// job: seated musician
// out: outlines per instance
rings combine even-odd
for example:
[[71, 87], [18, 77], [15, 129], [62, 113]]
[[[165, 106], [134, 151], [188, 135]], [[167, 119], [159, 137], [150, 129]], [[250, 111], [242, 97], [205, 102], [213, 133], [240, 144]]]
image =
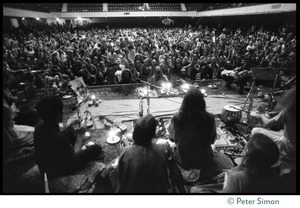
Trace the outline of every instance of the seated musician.
[[240, 165], [230, 170], [227, 178], [225, 177], [224, 187], [222, 192], [225, 193], [274, 193], [279, 192], [279, 182], [280, 184], [279, 174], [271, 167], [278, 161], [279, 157], [279, 152], [278, 148], [274, 142], [269, 138], [263, 134], [257, 133], [250, 139], [245, 148], [245, 154]]
[[74, 129], [76, 125], [80, 126], [80, 121], [76, 120], [63, 131], [60, 130], [59, 123], [61, 121], [63, 113], [63, 104], [60, 98], [55, 96], [45, 96], [38, 104], [36, 108], [38, 113], [43, 121], [38, 124], [35, 128], [34, 135], [34, 143], [36, 155], [36, 161], [42, 173], [46, 172], [49, 177], [55, 177], [72, 174], [74, 172], [84, 167], [88, 162], [97, 157], [102, 153], [102, 148], [98, 145], [93, 145], [82, 151], [82, 144], [85, 137], [83, 128], [77, 133]]
[[169, 128], [170, 138], [174, 140], [176, 144], [176, 150], [173, 158], [178, 165], [185, 170], [192, 169], [201, 169], [200, 177], [203, 179], [207, 179], [221, 173], [225, 169], [229, 169], [234, 166], [228, 157], [222, 153], [217, 152], [213, 150], [211, 145], [214, 144], [216, 137], [216, 125], [214, 115], [206, 111], [206, 105], [203, 94], [197, 88], [190, 88], [186, 94], [181, 105], [179, 112], [175, 113], [171, 121]]
[[119, 159], [117, 170], [120, 183], [119, 193], [169, 193], [170, 186], [168, 172], [168, 156], [163, 145], [156, 144], [152, 142], [152, 138], [154, 137], [157, 123], [155, 118], [151, 115], [148, 115], [137, 120], [133, 132], [133, 138], [134, 142], [132, 146], [127, 146], [124, 150]]
[[[272, 139], [278, 145], [281, 156], [286, 155], [294, 159], [296, 155], [296, 86], [285, 93], [281, 99], [277, 108], [281, 110], [278, 115], [272, 118], [267, 118], [264, 113], [260, 114], [263, 124], [264, 128], [253, 128], [251, 132], [252, 136], [258, 133], [261, 133], [266, 135]], [[283, 123], [284, 127], [283, 131], [275, 131], [264, 129], [277, 125]]]

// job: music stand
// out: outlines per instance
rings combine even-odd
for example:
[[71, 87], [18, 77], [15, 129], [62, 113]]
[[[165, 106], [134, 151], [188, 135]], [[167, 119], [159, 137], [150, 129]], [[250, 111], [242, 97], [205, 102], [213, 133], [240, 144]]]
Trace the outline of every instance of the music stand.
[[[274, 80], [274, 83], [276, 83], [278, 75], [278, 74], [280, 71], [279, 69], [275, 68], [276, 69], [258, 67], [254, 67], [252, 68], [251, 69], [253, 78], [253, 82], [249, 92], [243, 106], [242, 111], [246, 112], [247, 114], [247, 121], [249, 121], [249, 115], [252, 110], [254, 95], [257, 89], [256, 85], [256, 81], [259, 79], [264, 80]], [[249, 101], [248, 110], [245, 110], [246, 105], [249, 99]]]

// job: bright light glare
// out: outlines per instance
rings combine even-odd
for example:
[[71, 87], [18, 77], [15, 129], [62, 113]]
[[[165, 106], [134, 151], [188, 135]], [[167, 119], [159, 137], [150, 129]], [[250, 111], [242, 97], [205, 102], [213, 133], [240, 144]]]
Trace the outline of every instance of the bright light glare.
[[85, 132], [85, 136], [88, 137], [91, 135], [90, 132]]
[[91, 95], [91, 99], [94, 100], [96, 99], [96, 96], [95, 95]]
[[82, 20], [82, 18], [80, 17], [76, 18], [79, 20]]
[[190, 85], [186, 83], [184, 83], [183, 85], [182, 83], [182, 88], [187, 90], [188, 88], [189, 90]]
[[116, 134], [115, 130], [111, 130], [108, 134], [110, 137], [114, 137]]
[[21, 19], [24, 20], [26, 18], [24, 17]]
[[204, 89], [202, 89], [200, 90], [202, 94], [205, 94], [206, 92], [206, 90]]
[[57, 21], [59, 21], [59, 18], [56, 18]]
[[166, 88], [170, 89], [172, 86], [170, 82], [167, 82], [166, 84]]
[[36, 20], [39, 20], [41, 18], [37, 17]]

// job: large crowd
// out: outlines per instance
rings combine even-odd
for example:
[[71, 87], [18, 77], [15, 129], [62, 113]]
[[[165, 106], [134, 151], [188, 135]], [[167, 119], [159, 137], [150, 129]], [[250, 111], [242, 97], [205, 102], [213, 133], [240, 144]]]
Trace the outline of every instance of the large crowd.
[[[119, 28], [75, 27], [64, 25], [33, 23], [28, 25], [25, 29], [21, 28], [3, 35], [3, 90], [22, 90], [30, 88], [42, 88], [53, 79], [69, 81], [81, 76], [87, 85], [124, 84], [145, 81], [151, 82], [168, 81], [175, 83], [179, 80], [192, 81], [199, 79], [219, 79], [224, 70], [240, 72], [247, 71], [256, 66], [275, 68], [296, 67], [296, 34], [293, 27], [285, 25], [274, 32], [263, 27], [237, 28], [216, 28], [205, 26], [178, 28]], [[116, 166], [107, 170], [109, 180], [116, 174], [113, 192], [122, 193], [185, 193], [177, 189], [184, 189], [186, 184], [193, 181], [185, 176], [194, 175], [202, 180], [209, 180], [213, 177], [222, 174], [224, 170], [229, 170], [228, 177], [224, 182], [224, 188], [219, 192], [228, 193], [288, 193], [294, 191], [294, 180], [286, 179], [282, 171], [275, 170], [277, 163], [286, 164], [285, 160], [294, 161], [296, 150], [295, 140], [296, 118], [296, 88], [292, 89], [282, 100], [280, 111], [274, 118], [265, 118], [265, 113], [260, 113], [265, 128], [254, 128], [251, 133], [251, 137], [245, 149], [245, 155], [240, 164], [235, 164], [224, 154], [216, 151], [212, 146], [216, 138], [216, 122], [213, 115], [206, 111], [204, 96], [199, 90], [191, 88], [186, 94], [178, 112], [174, 114], [168, 127], [170, 138], [161, 145], [152, 142], [157, 124], [156, 119], [151, 114], [137, 120], [132, 135], [133, 145], [126, 147], [120, 157]], [[99, 159], [103, 151], [99, 145], [83, 146], [84, 131], [76, 131], [74, 127], [81, 122], [77, 121], [66, 128], [67, 132], [61, 131], [59, 127], [63, 113], [63, 104], [60, 98], [51, 96], [42, 98], [36, 107], [36, 112], [42, 122], [35, 126], [33, 143], [34, 143], [36, 161], [41, 172], [53, 177], [68, 175], [81, 168], [90, 161]], [[5, 92], [3, 98], [3, 116], [4, 156], [9, 155], [21, 142], [14, 125], [15, 104]], [[284, 124], [283, 131], [277, 132], [264, 129], [278, 123]], [[207, 190], [195, 188], [189, 191], [193, 193], [207, 193]], [[288, 167], [289, 173], [294, 174], [296, 167]]]
[[179, 79], [192, 81], [198, 79], [212, 79], [221, 78], [221, 72], [227, 70], [244, 71], [256, 66], [276, 68], [283, 67], [295, 67], [296, 59], [296, 34], [293, 25], [284, 25], [274, 32], [263, 27], [254, 27], [234, 28], [221, 27], [215, 28], [201, 25], [194, 27], [190, 26], [183, 28], [125, 28], [73, 27], [69, 25], [49, 24], [33, 21], [24, 28], [17, 29], [13, 32], [3, 34], [3, 48], [4, 84], [8, 81], [10, 88], [17, 89], [23, 87], [18, 83], [24, 83], [25, 87], [31, 84], [38, 88], [43, 88], [47, 80], [57, 75], [60, 79], [69, 81], [81, 76], [87, 85], [97, 85], [140, 82], [140, 80], [154, 82], [167, 79], [173, 83]]

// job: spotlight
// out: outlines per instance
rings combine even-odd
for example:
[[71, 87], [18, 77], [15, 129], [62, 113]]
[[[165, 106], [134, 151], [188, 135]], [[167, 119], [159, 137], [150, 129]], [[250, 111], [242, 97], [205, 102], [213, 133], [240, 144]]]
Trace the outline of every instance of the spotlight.
[[23, 17], [22, 20], [25, 20], [25, 17]]
[[40, 20], [39, 16], [38, 18], [37, 16], [36, 20]]

